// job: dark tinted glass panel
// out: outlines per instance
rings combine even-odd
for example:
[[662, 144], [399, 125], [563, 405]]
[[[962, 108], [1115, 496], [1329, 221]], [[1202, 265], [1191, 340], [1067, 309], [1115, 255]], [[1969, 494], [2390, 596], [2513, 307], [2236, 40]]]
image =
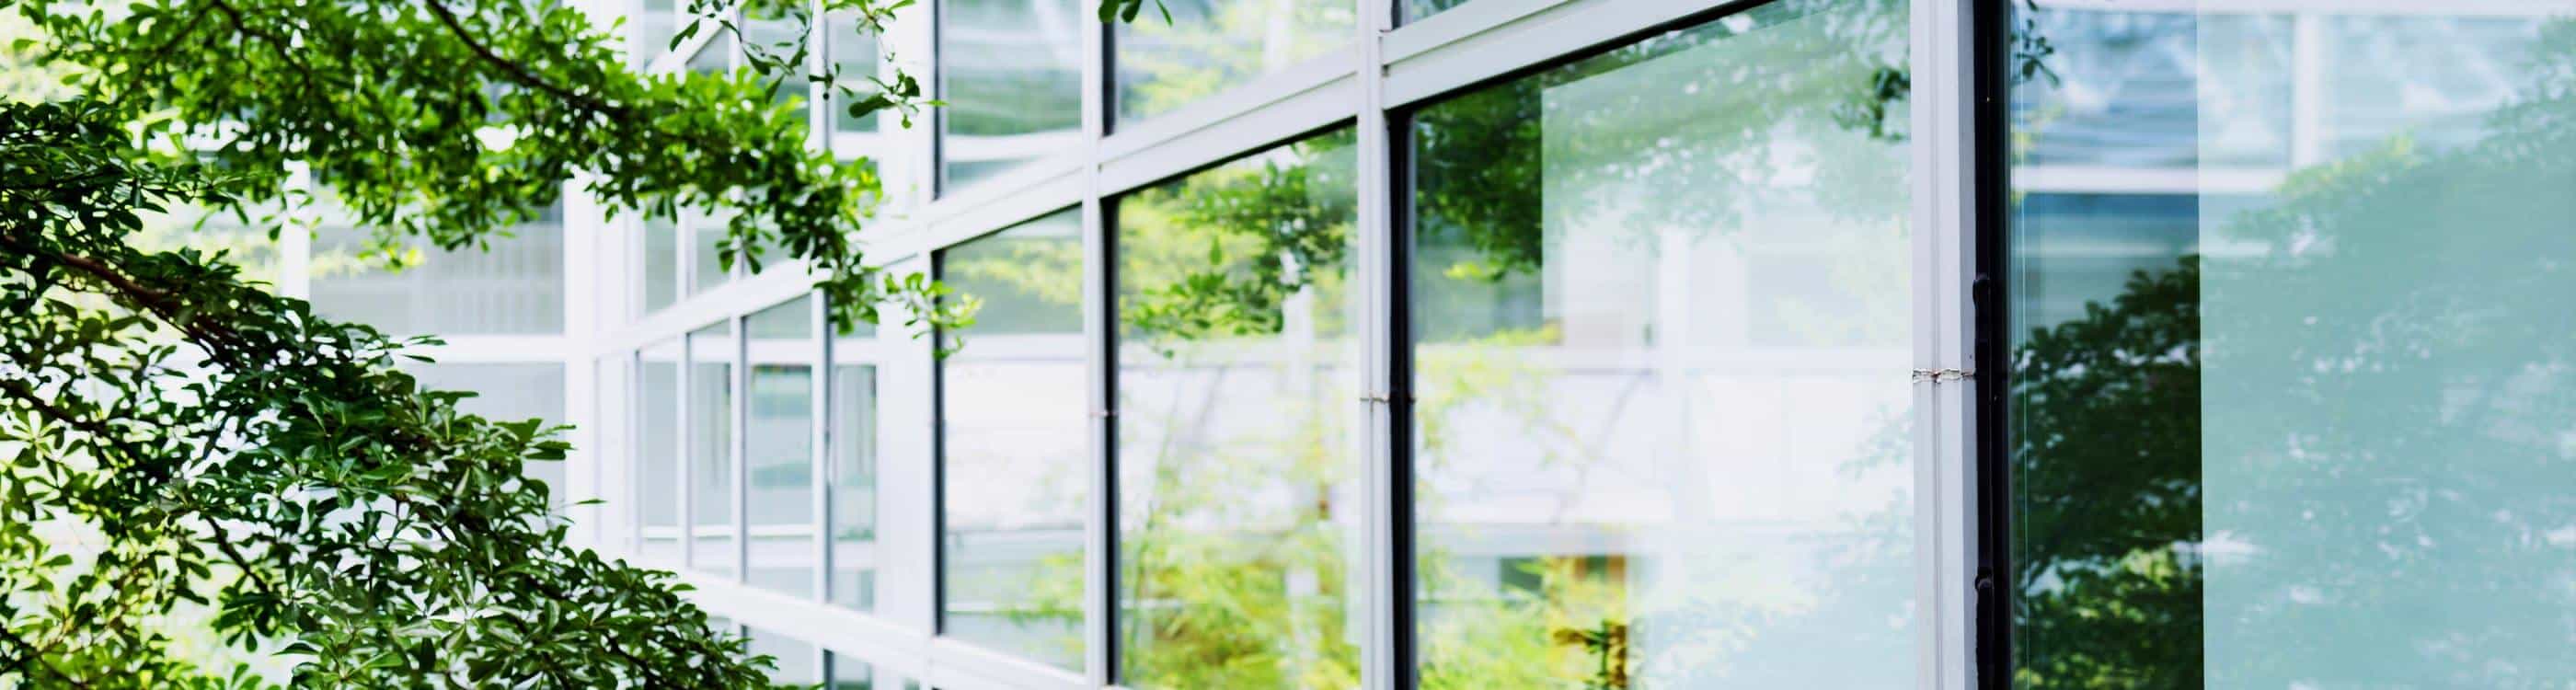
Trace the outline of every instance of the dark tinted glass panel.
[[2046, 3], [2019, 16], [2051, 46], [2036, 79], [2015, 89], [2010, 240], [2010, 550], [2015, 684], [2022, 687], [2548, 687], [2576, 676], [2576, 588], [2576, 425], [2576, 271], [2576, 32], [2565, 7], [2467, 13], [2432, 4], [2396, 13], [2354, 13], [2335, 3], [2295, 3], [2276, 14], [2118, 11]]

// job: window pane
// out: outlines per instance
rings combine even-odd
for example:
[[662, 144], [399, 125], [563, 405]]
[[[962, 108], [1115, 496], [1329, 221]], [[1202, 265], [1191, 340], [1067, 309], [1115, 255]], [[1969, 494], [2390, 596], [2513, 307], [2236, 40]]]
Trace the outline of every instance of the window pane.
[[768, 59], [787, 61], [781, 68], [762, 71], [759, 77], [765, 80], [780, 80], [771, 88], [772, 106], [801, 108], [811, 95], [811, 82], [806, 78], [807, 64], [802, 58], [810, 49], [804, 30], [806, 26], [794, 18], [785, 16], [767, 17], [750, 16], [757, 8], [745, 8], [746, 16], [742, 26], [745, 37], [745, 64], [749, 65], [750, 56], [755, 52]]
[[1913, 487], [1908, 153], [1900, 123], [1906, 104], [1865, 100], [1887, 70], [1905, 65], [1907, 15], [1900, 4], [1850, 0], [1772, 4], [1429, 106], [1411, 120], [1414, 250], [1410, 267], [1419, 670], [1424, 688], [1552, 687], [1612, 683], [1642, 687], [1910, 687], [1916, 677]]
[[638, 354], [639, 391], [636, 397], [636, 425], [632, 447], [636, 449], [637, 465], [633, 482], [639, 494], [634, 498], [640, 526], [642, 555], [647, 562], [669, 564], [678, 562], [681, 515], [681, 456], [678, 439], [681, 394], [679, 380], [681, 353], [679, 342], [665, 342], [647, 347]]
[[1400, 21], [1404, 23], [1411, 23], [1460, 5], [1465, 4], [1471, 0], [1396, 0]]
[[668, 306], [675, 301], [679, 279], [679, 231], [676, 223], [672, 218], [648, 215], [643, 218], [642, 228], [644, 235], [644, 265], [642, 270], [644, 311], [648, 313]]
[[727, 266], [720, 253], [719, 244], [729, 231], [729, 224], [733, 214], [729, 211], [713, 214], [704, 213], [691, 209], [682, 209], [682, 227], [690, 238], [693, 255], [690, 286], [691, 295], [698, 294], [722, 285], [731, 280], [733, 268]]
[[[718, 246], [721, 239], [726, 236], [732, 214], [727, 211], [712, 213], [693, 207], [682, 207], [680, 211], [679, 227], [691, 250], [689, 294], [695, 295], [731, 281], [733, 269], [724, 262]], [[700, 75], [731, 74], [735, 48], [733, 36], [710, 19], [702, 31], [716, 34], [701, 50], [689, 59], [687, 69]]]
[[814, 368], [821, 354], [812, 323], [816, 315], [810, 297], [802, 297], [749, 315], [745, 322], [750, 367], [748, 425], [745, 438], [748, 485], [745, 506], [752, 562], [746, 578], [755, 586], [802, 597], [813, 597], [820, 545], [817, 533], [814, 439], [816, 422]]
[[[2016, 126], [2034, 138], [2025, 151], [2025, 163], [2074, 166], [2280, 166], [2290, 158], [2291, 19], [2281, 15], [2068, 11], [2039, 14], [2039, 34], [2086, 47], [2081, 51], [2059, 51], [2044, 62], [2055, 79], [2035, 79], [2020, 83], [2012, 109]], [[2207, 102], [2224, 105], [2225, 118], [2200, 118], [2196, 91], [2209, 90]], [[2200, 132], [2203, 123], [2225, 124], [2225, 131]]]
[[1120, 682], [1136, 688], [1345, 688], [1358, 686], [1358, 634], [1346, 617], [1354, 548], [1360, 543], [1358, 355], [1351, 325], [1357, 303], [1348, 278], [1355, 216], [1353, 135], [1346, 129], [1204, 171], [1116, 200], [1119, 349], [1117, 353]]
[[[545, 425], [566, 424], [564, 366], [558, 363], [519, 363], [501, 364], [405, 362], [401, 368], [413, 376], [423, 390], [468, 391], [478, 395], [458, 402], [460, 412], [482, 416], [494, 421], [544, 420]], [[560, 511], [567, 499], [566, 467], [563, 461], [528, 461], [523, 467], [524, 474], [550, 486], [550, 498]]]
[[877, 88], [871, 79], [877, 77], [881, 68], [881, 54], [876, 34], [860, 25], [854, 14], [834, 13], [827, 18], [826, 25], [829, 58], [837, 70], [837, 84], [857, 94], [853, 99], [842, 99], [837, 90], [831, 92], [833, 99], [831, 119], [834, 131], [849, 133], [873, 133], [878, 131], [878, 115], [874, 112], [853, 119], [848, 113], [848, 101], [876, 92]]
[[630, 50], [636, 64], [644, 65], [669, 52], [669, 42], [678, 29], [679, 12], [678, 7], [683, 0], [640, 0], [640, 6], [629, 22]]
[[823, 654], [826, 676], [824, 690], [872, 690], [876, 687], [871, 666], [856, 659], [827, 651]]
[[1081, 248], [1079, 212], [1068, 210], [940, 251], [935, 262], [940, 279], [962, 295], [983, 300], [975, 324], [962, 333], [964, 348], [939, 362], [942, 592], [940, 631], [947, 636], [1072, 669], [1081, 668], [1082, 556], [1087, 477], [1084, 345], [1080, 320]]
[[940, 0], [938, 25], [940, 96], [948, 104], [939, 111], [942, 190], [960, 189], [1023, 162], [1070, 148], [1078, 142], [1081, 123], [1080, 31], [1096, 29], [1097, 24], [1070, 0]]
[[737, 558], [733, 537], [733, 502], [738, 494], [733, 479], [733, 414], [732, 359], [735, 354], [730, 322], [724, 322], [689, 333], [688, 408], [688, 477], [691, 507], [692, 566], [705, 571], [732, 574]]
[[[2119, 12], [2047, 4], [2022, 15], [2054, 49], [2040, 63], [2061, 76], [2132, 70], [2141, 38], [2108, 27], [2171, 27], [2150, 51], [2159, 78], [2112, 85], [2087, 77], [2016, 88], [2010, 231], [2010, 552], [2015, 679], [2021, 687], [2545, 687], [2576, 676], [2567, 647], [2576, 624], [2575, 554], [2576, 380], [2576, 273], [2565, 268], [2576, 255], [2576, 69], [2576, 14], [2449, 13], [2439, 3], [2388, 14], [2342, 14], [2329, 2], [2294, 14], [2253, 16], [2219, 12]], [[2039, 116], [2080, 105], [2102, 114], [2158, 112], [2152, 128], [2115, 115], [2094, 122]], [[2249, 131], [2281, 141], [2266, 159], [2237, 156]], [[2080, 178], [2052, 174], [2049, 164], [2073, 159], [2104, 166]], [[2311, 109], [2295, 119], [2246, 100], [2255, 94]], [[2139, 128], [2151, 131], [2161, 155], [2132, 155]], [[2250, 25], [2275, 27], [2259, 40], [2217, 37]]]
[[873, 328], [863, 323], [840, 335], [833, 345], [832, 396], [830, 528], [833, 569], [829, 597], [833, 603], [863, 611], [873, 611], [875, 578], [879, 560], [876, 548], [877, 425], [876, 336]]
[[[1121, 123], [1157, 115], [1353, 41], [1355, 19], [1350, 2], [1306, 0], [1165, 0], [1158, 8], [1171, 14], [1168, 24], [1158, 16], [1116, 24], [1117, 115]], [[1157, 8], [1148, 7], [1143, 15], [1157, 15]]]
[[823, 652], [813, 644], [791, 637], [758, 628], [746, 628], [745, 633], [749, 640], [749, 652], [754, 655], [766, 655], [775, 658], [775, 668], [768, 673], [771, 687], [809, 688], [824, 682], [821, 664]]
[[317, 315], [342, 322], [363, 323], [395, 334], [480, 335], [560, 334], [564, 326], [564, 258], [561, 206], [545, 208], [536, 218], [504, 230], [511, 236], [492, 236], [487, 246], [445, 250], [423, 243], [406, 241], [400, 270], [387, 270], [385, 257], [367, 256], [370, 230], [353, 226], [327, 208], [325, 222], [314, 230], [310, 301]]

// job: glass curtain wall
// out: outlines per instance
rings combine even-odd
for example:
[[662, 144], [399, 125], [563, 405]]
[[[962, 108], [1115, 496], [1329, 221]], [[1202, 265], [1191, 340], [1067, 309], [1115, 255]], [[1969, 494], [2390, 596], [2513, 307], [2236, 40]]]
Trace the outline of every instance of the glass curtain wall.
[[[566, 375], [563, 360], [548, 354], [477, 346], [480, 339], [498, 336], [523, 344], [534, 338], [560, 338], [565, 332], [567, 293], [562, 205], [557, 202], [482, 245], [447, 250], [406, 238], [382, 245], [369, 228], [358, 226], [347, 210], [323, 195], [306, 211], [317, 217], [305, 255], [307, 298], [316, 316], [342, 323], [364, 324], [394, 335], [436, 335], [462, 351], [433, 362], [404, 359], [398, 364], [424, 389], [466, 391], [476, 395], [458, 402], [459, 411], [496, 420], [544, 419], [549, 424], [566, 422]], [[531, 462], [523, 470], [549, 487], [560, 511], [570, 492], [565, 462]]]
[[564, 331], [565, 297], [562, 205], [548, 207], [537, 217], [514, 225], [487, 245], [450, 250], [407, 243], [391, 247], [372, 247], [372, 230], [352, 225], [340, 210], [325, 204], [323, 221], [312, 232], [309, 300], [316, 315], [341, 322], [369, 324], [389, 333], [443, 335], [559, 335]]
[[2022, 687], [2543, 687], [2576, 676], [2567, 644], [2576, 625], [2576, 480], [2576, 313], [2565, 296], [2576, 293], [2576, 47], [2576, 8], [2546, 2], [2372, 10], [2324, 1], [2156, 11], [2049, 4], [2019, 11], [2017, 42], [2044, 39], [2053, 51], [2027, 55], [2011, 94], [2009, 442], [2013, 684]]
[[838, 333], [832, 344], [828, 403], [832, 420], [829, 427], [828, 518], [824, 526], [829, 539], [831, 571], [827, 596], [833, 604], [866, 612], [875, 610], [876, 577], [883, 557], [877, 539], [878, 437], [877, 433], [879, 348], [874, 327], [861, 323]]
[[734, 443], [734, 367], [736, 347], [731, 320], [695, 330], [687, 335], [686, 406], [686, 483], [688, 512], [689, 564], [694, 569], [721, 575], [733, 575], [740, 559], [734, 536], [736, 499]]
[[1415, 627], [1420, 687], [1911, 687], [1916, 679], [1915, 563], [1909, 159], [1901, 99], [1861, 88], [1907, 60], [1907, 6], [1882, 0], [1780, 1], [1430, 104], [1409, 116], [1410, 238], [1407, 295], [1410, 333]]
[[936, 26], [938, 95], [948, 104], [937, 111], [940, 191], [959, 190], [1026, 162], [1076, 147], [1082, 122], [1081, 31], [1099, 28], [1086, 9], [1073, 0], [939, 0]]
[[962, 347], [938, 362], [939, 607], [938, 630], [942, 635], [1076, 671], [1082, 669], [1085, 580], [1081, 575], [1088, 487], [1086, 372], [1081, 320], [1083, 249], [1078, 211], [1069, 209], [940, 250], [933, 261], [939, 279], [979, 306], [972, 329], [940, 337], [963, 337]]
[[819, 418], [815, 367], [821, 357], [821, 341], [816, 337], [815, 321], [819, 316], [812, 297], [802, 297], [750, 314], [744, 322], [748, 374], [744, 501], [748, 558], [747, 579], [753, 586], [808, 599], [816, 595], [819, 560], [816, 448]]
[[[1351, 41], [1355, 19], [1352, 4], [1345, 0], [1169, 0], [1144, 10], [1138, 21], [1114, 24], [1115, 106], [1116, 123], [1124, 124], [1158, 115], [1344, 45]], [[1167, 23], [1158, 13], [1170, 15]]]
[[649, 346], [638, 352], [636, 364], [639, 391], [633, 409], [633, 439], [630, 445], [635, 453], [631, 484], [635, 490], [632, 509], [639, 529], [638, 554], [644, 562], [668, 566], [679, 565], [683, 506], [680, 408], [685, 399], [680, 389], [681, 343], [674, 341]]
[[1119, 681], [1133, 688], [1346, 688], [1358, 685], [1358, 630], [1351, 623], [1361, 512], [1357, 474], [1361, 452], [1356, 296], [1350, 274], [1357, 210], [1352, 132], [1345, 127], [1120, 197], [1115, 203], [1116, 308], [1117, 626]]

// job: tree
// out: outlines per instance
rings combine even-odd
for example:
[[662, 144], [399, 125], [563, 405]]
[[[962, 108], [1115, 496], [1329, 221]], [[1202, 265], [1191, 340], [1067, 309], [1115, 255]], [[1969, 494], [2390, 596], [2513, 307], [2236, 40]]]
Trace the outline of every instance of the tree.
[[[307, 304], [270, 294], [219, 253], [140, 248], [146, 217], [180, 205], [205, 205], [269, 223], [255, 208], [300, 201], [283, 184], [301, 166], [389, 247], [415, 237], [449, 250], [476, 246], [555, 200], [569, 178], [613, 208], [668, 216], [683, 207], [733, 217], [718, 251], [726, 264], [783, 252], [815, 267], [838, 322], [875, 321], [886, 303], [908, 304], [913, 326], [963, 326], [971, 307], [938, 304], [939, 286], [869, 267], [853, 234], [872, 209], [879, 184], [866, 162], [843, 163], [807, 144], [802, 114], [768, 95], [810, 80], [830, 84], [852, 113], [912, 114], [927, 104], [908, 75], [853, 92], [831, 73], [803, 74], [804, 39], [761, 45], [727, 19], [694, 21], [671, 40], [722, 30], [749, 44], [751, 69], [737, 74], [644, 77], [590, 17], [553, 0], [489, 2], [166, 0], [91, 5], [0, 1], [38, 35], [9, 45], [9, 62], [35, 61], [46, 82], [11, 75], [12, 102], [0, 116], [0, 302], [14, 314], [0, 329], [0, 498], [0, 684], [79, 687], [256, 686], [282, 679], [188, 649], [198, 626], [247, 656], [286, 660], [291, 684], [344, 686], [735, 687], [760, 683], [763, 663], [679, 596], [670, 577], [569, 546], [547, 487], [521, 478], [524, 463], [559, 460], [567, 447], [542, 420], [495, 421], [457, 412], [458, 393], [427, 391], [392, 366], [409, 341], [314, 317]], [[873, 32], [906, 0], [836, 0], [825, 5]], [[753, 0], [742, 16], [811, 24], [810, 3]], [[692, 0], [690, 11], [716, 17], [725, 3]]]
[[297, 685], [390, 686], [445, 680], [468, 684], [744, 686], [762, 678], [739, 640], [716, 634], [661, 574], [569, 547], [547, 488], [521, 478], [524, 463], [560, 460], [567, 447], [538, 419], [502, 423], [456, 412], [457, 393], [423, 392], [391, 363], [405, 341], [315, 318], [303, 302], [266, 293], [217, 257], [191, 251], [143, 252], [125, 244], [147, 214], [175, 201], [223, 200], [257, 179], [138, 164], [116, 110], [93, 103], [10, 105], [0, 112], [0, 207], [8, 210], [0, 246], [0, 304], [17, 316], [0, 326], [0, 389], [9, 416], [0, 425], [6, 516], [0, 523], [0, 580], [13, 595], [1, 601], [0, 677], [35, 686], [124, 687], [261, 684], [246, 668], [202, 668], [173, 652], [172, 611], [186, 604], [213, 608], [212, 628], [228, 643], [294, 659]]

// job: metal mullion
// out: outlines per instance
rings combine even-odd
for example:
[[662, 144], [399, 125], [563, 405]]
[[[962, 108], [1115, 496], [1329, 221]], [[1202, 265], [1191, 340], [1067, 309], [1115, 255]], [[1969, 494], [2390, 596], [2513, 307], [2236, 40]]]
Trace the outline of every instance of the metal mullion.
[[1358, 160], [1356, 249], [1361, 300], [1359, 315], [1364, 400], [1346, 403], [1362, 406], [1361, 478], [1363, 498], [1361, 574], [1356, 578], [1361, 631], [1361, 687], [1371, 690], [1391, 690], [1411, 686], [1408, 612], [1412, 598], [1402, 565], [1412, 560], [1404, 547], [1406, 524], [1401, 505], [1403, 449], [1397, 448], [1395, 405], [1369, 402], [1391, 402], [1400, 388], [1394, 302], [1401, 297], [1396, 283], [1395, 172], [1390, 119], [1384, 106], [1383, 32], [1394, 24], [1394, 1], [1358, 0], [1358, 104], [1355, 137]]
[[2007, 0], [1954, 0], [1944, 7], [1961, 20], [1942, 31], [1962, 44], [1954, 94], [1965, 92], [1965, 144], [1958, 148], [1963, 165], [1939, 171], [1956, 174], [1963, 183], [1955, 193], [1968, 219], [1959, 243], [1971, 279], [1962, 320], [1969, 329], [1969, 363], [1979, 372], [1955, 393], [1968, 396], [1963, 442], [1967, 452], [1954, 471], [1962, 475], [1958, 499], [1967, 519], [1959, 526], [1965, 551], [1966, 601], [1960, 613], [1966, 620], [1959, 650], [1944, 649], [1945, 661], [1966, 666], [1945, 678], [1958, 678], [1957, 687], [2009, 687], [2012, 638], [2009, 594], [2001, 589], [2010, 584], [2009, 463], [2005, 408], [2011, 373], [2008, 363], [2008, 314], [2002, 301], [2011, 286], [2005, 261], [2010, 165], [2006, 152], [2009, 140], [2009, 45], [2012, 4]]
[[1114, 244], [1104, 212], [1100, 184], [1100, 141], [1108, 134], [1115, 83], [1111, 69], [1112, 27], [1105, 23], [1083, 21], [1090, 29], [1082, 33], [1081, 66], [1083, 151], [1081, 217], [1083, 296], [1081, 303], [1089, 416], [1086, 433], [1088, 498], [1091, 509], [1085, 516], [1084, 658], [1087, 681], [1097, 686], [1116, 681], [1119, 651], [1116, 647], [1117, 517], [1115, 426], [1114, 311], [1108, 305], [1114, 291]]
[[818, 600], [830, 603], [833, 566], [831, 550], [833, 521], [832, 489], [834, 482], [831, 424], [837, 419], [832, 406], [832, 383], [838, 366], [834, 363], [833, 334], [828, 317], [829, 306], [824, 295], [818, 292], [809, 299], [809, 322], [814, 342], [809, 411], [809, 469], [813, 484], [810, 518], [815, 529], [813, 591]]
[[729, 436], [730, 514], [734, 550], [733, 571], [735, 582], [748, 582], [747, 478], [749, 373], [745, 316], [738, 314], [728, 318], [731, 342], [729, 379], [732, 389], [728, 397], [731, 432]]
[[677, 409], [675, 434], [677, 442], [674, 452], [678, 494], [676, 529], [678, 539], [680, 569], [685, 571], [695, 567], [695, 499], [697, 491], [690, 471], [694, 462], [691, 403], [694, 392], [694, 339], [685, 333], [679, 337], [678, 359], [675, 363], [674, 405]]
[[806, 28], [806, 56], [805, 73], [797, 77], [804, 79], [807, 92], [808, 132], [807, 147], [811, 150], [819, 150], [831, 156], [833, 127], [832, 120], [832, 105], [826, 98], [832, 89], [829, 81], [814, 81], [813, 76], [830, 71], [831, 25], [827, 11], [827, 4], [821, 0], [809, 0], [808, 7], [810, 21]]
[[629, 441], [624, 444], [623, 460], [628, 468], [624, 494], [627, 503], [629, 552], [639, 556], [644, 553], [645, 503], [641, 488], [643, 484], [640, 473], [633, 470], [640, 468], [642, 447], [632, 441], [638, 434], [646, 433], [650, 427], [642, 422], [649, 400], [643, 400], [643, 355], [640, 349], [627, 353], [626, 358], [632, 387], [624, 399], [625, 416], [629, 421], [626, 435]]
[[[900, 118], [880, 115], [877, 121], [879, 135], [899, 144], [893, 147], [897, 154], [890, 167], [882, 167], [883, 180], [901, 183], [898, 189], [888, 191], [889, 208], [905, 212], [918, 211], [928, 204], [938, 172], [935, 154], [938, 124], [942, 109], [933, 107], [914, 127], [904, 128]], [[934, 91], [939, 88], [935, 63], [935, 0], [901, 11], [879, 36], [878, 77], [891, 84], [905, 68], [893, 56], [910, 53], [918, 56], [922, 74], [915, 78], [929, 81]], [[888, 166], [889, 159], [879, 159], [879, 166]]]
[[[1916, 371], [1972, 371], [1973, 331], [1966, 325], [1971, 313], [1974, 207], [1971, 203], [1975, 100], [1966, 93], [1973, 78], [1965, 19], [1971, 13], [1970, 0], [1913, 0], [1909, 5], [1909, 62], [1920, 86], [1908, 114], [1918, 133], [1907, 142], [1913, 172], [1909, 190], [1913, 304], [1911, 360]], [[1974, 379], [1942, 381], [1936, 376], [1913, 387], [1914, 548], [1921, 557], [1914, 571], [1916, 687], [1964, 690], [1974, 678], [1968, 659], [1974, 653], [1972, 617], [1975, 550], [1974, 499], [1967, 468], [1974, 458], [1970, 392], [1983, 383]]]

